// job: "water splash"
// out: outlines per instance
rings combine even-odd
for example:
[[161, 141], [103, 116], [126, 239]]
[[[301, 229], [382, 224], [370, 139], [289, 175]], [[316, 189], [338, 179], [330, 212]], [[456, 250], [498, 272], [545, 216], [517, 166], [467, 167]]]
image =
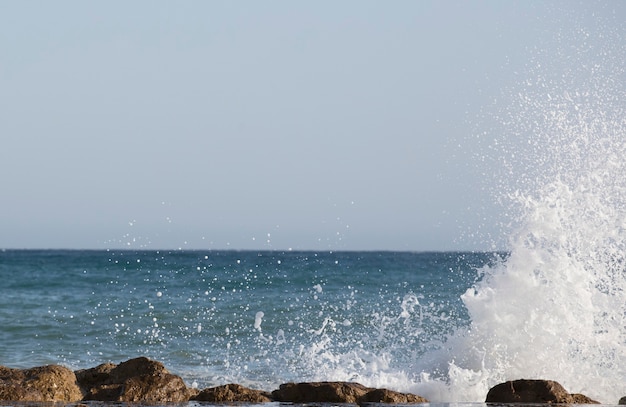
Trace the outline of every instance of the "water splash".
[[569, 58], [567, 67], [535, 63], [532, 68], [533, 79], [524, 82], [523, 90], [513, 94], [512, 103], [501, 113], [502, 132], [493, 136], [489, 147], [493, 160], [502, 170], [494, 184], [503, 202], [507, 203], [510, 220], [510, 255], [495, 266], [484, 268], [482, 279], [461, 297], [471, 317], [471, 326], [450, 337], [446, 346], [450, 349], [449, 368], [445, 383], [425, 389], [433, 399], [482, 401], [489, 387], [506, 380], [524, 378], [556, 379], [572, 392], [581, 392], [607, 403], [619, 400], [626, 372], [626, 195], [626, 98], [623, 63], [626, 53], [618, 37], [609, 42], [605, 33], [592, 41], [593, 34], [579, 29], [580, 45], [575, 58]]

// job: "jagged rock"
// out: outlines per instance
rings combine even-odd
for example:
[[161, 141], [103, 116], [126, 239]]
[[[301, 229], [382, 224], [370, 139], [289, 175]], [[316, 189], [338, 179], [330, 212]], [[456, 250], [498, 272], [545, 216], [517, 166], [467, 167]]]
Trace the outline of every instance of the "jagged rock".
[[74, 402], [82, 400], [83, 395], [77, 383], [77, 379], [74, 373], [70, 369], [57, 365], [48, 365], [26, 369], [13, 369], [0, 366], [0, 400], [13, 401], [57, 401]]
[[580, 394], [570, 394], [557, 382], [549, 380], [532, 380], [520, 379], [499, 384], [490, 389], [486, 398], [486, 403], [507, 403], [511, 402], [518, 403], [556, 403], [561, 404], [584, 403], [599, 404], [598, 402]]
[[359, 399], [371, 390], [373, 390], [357, 383], [343, 382], [309, 382], [307, 383], [292, 383], [280, 384], [279, 389], [272, 392], [272, 396], [274, 400], [282, 402], [302, 403], [313, 402], [344, 403], [357, 403]]
[[402, 393], [386, 389], [375, 389], [368, 392], [357, 400], [359, 404], [368, 403], [378, 403], [401, 404], [427, 403], [428, 400], [418, 395], [407, 393]]
[[76, 376], [79, 384], [85, 394], [84, 400], [131, 402], [181, 402], [188, 401], [191, 394], [180, 376], [171, 374], [162, 363], [143, 357], [138, 357], [116, 365], [109, 363], [100, 365], [94, 368], [77, 371]]
[[211, 388], [207, 388], [201, 391], [195, 396], [190, 399], [196, 401], [216, 402], [220, 403], [235, 402], [263, 403], [272, 401], [270, 393], [264, 392], [259, 390], [255, 390], [247, 388], [238, 384], [226, 384], [228, 385], [219, 386]]

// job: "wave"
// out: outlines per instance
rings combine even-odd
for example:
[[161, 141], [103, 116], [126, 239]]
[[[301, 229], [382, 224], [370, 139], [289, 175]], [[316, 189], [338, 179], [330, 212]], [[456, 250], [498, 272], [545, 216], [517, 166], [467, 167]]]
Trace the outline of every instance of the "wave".
[[559, 62], [533, 65], [533, 78], [523, 82], [522, 90], [512, 94], [510, 106], [501, 109], [501, 133], [491, 135], [490, 154], [501, 170], [494, 184], [501, 200], [507, 203], [510, 220], [509, 255], [496, 264], [481, 270], [482, 278], [461, 297], [471, 317], [470, 327], [459, 330], [446, 341], [448, 377], [429, 388], [427, 381], [416, 385], [428, 398], [450, 401], [482, 401], [489, 387], [503, 381], [522, 378], [541, 378], [557, 380], [572, 392], [581, 392], [599, 400], [618, 401], [625, 377], [626, 341], [626, 111], [623, 62], [624, 48], [618, 37], [612, 40], [604, 33], [579, 30], [581, 42], [566, 68]]

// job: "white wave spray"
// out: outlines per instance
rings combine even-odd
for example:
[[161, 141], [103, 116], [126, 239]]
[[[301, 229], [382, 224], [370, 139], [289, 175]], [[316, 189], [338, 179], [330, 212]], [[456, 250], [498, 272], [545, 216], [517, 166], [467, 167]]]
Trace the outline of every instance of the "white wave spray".
[[471, 316], [471, 325], [449, 338], [440, 356], [449, 362], [447, 377], [439, 383], [424, 381], [415, 387], [431, 399], [446, 401], [482, 401], [491, 386], [503, 381], [524, 378], [539, 378], [557, 380], [573, 393], [583, 393], [604, 403], [614, 403], [626, 393], [622, 386], [626, 378], [626, 99], [623, 62], [625, 54], [619, 38], [599, 38], [604, 47], [592, 46], [593, 34], [581, 30], [577, 59], [570, 59], [565, 70], [550, 64], [534, 66], [535, 78], [526, 82], [524, 91], [515, 94], [502, 119], [503, 133], [491, 136], [489, 149], [502, 170], [497, 189], [509, 199], [512, 230], [509, 245], [510, 255], [496, 265], [482, 270], [482, 278], [461, 297]]

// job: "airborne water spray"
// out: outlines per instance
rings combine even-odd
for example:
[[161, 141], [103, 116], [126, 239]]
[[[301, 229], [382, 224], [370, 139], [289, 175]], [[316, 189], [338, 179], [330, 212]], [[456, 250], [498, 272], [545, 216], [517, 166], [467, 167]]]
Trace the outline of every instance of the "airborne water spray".
[[626, 376], [626, 151], [626, 97], [622, 32], [611, 33], [580, 30], [574, 36], [576, 46], [543, 61], [532, 62], [531, 79], [524, 81], [522, 90], [512, 93], [511, 102], [500, 117], [502, 128], [501, 133], [482, 135], [491, 138], [489, 152], [502, 171], [494, 184], [508, 206], [512, 229], [509, 241], [509, 255], [499, 265], [482, 269], [482, 278], [461, 297], [471, 317], [471, 326], [452, 336], [446, 346], [450, 350], [449, 369], [446, 386], [450, 400], [483, 401], [488, 388], [504, 380], [539, 378], [559, 381], [569, 391], [583, 393], [604, 403], [615, 403], [624, 392], [622, 387]]

